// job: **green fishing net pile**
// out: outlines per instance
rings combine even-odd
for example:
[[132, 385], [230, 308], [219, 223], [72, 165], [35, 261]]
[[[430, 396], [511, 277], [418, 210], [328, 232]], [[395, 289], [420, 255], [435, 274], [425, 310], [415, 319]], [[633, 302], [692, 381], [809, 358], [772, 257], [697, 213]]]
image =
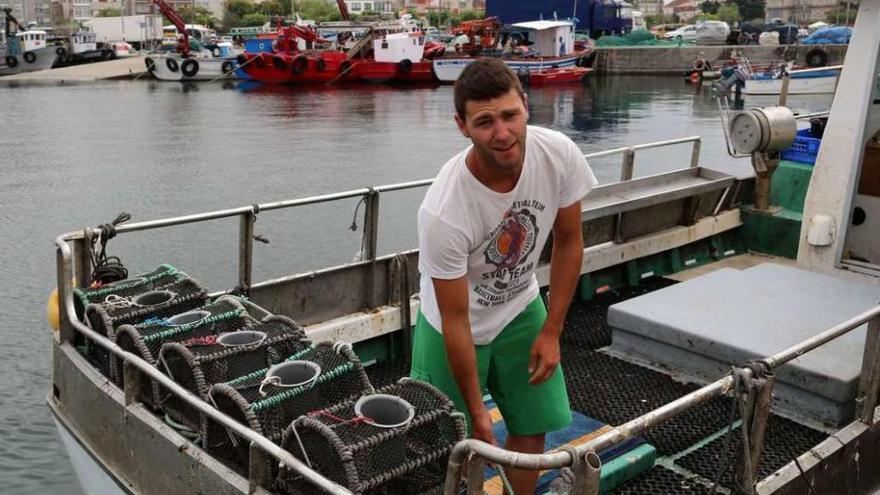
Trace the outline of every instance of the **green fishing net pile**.
[[676, 40], [667, 41], [665, 40], [659, 40], [651, 33], [648, 30], [641, 29], [632, 31], [624, 36], [618, 36], [608, 35], [600, 37], [596, 42], [596, 46], [601, 47], [616, 47], [639, 46], [676, 46], [680, 43]]

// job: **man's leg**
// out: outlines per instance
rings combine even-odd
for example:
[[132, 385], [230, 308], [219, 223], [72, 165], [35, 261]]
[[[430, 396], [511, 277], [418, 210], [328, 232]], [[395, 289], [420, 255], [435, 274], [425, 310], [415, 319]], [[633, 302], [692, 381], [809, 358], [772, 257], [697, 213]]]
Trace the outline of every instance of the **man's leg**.
[[[523, 470], [508, 468], [505, 471], [515, 495], [529, 495], [533, 494], [535, 489], [539, 472], [538, 470]], [[519, 452], [533, 454], [540, 454], [544, 452], [545, 434], [541, 434], [524, 436], [510, 434], [505, 445], [506, 449]]]

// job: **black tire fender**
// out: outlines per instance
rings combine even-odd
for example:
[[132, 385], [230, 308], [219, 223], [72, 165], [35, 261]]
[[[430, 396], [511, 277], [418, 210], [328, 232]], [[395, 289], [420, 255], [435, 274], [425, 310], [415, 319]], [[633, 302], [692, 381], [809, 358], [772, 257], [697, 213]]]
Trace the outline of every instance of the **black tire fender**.
[[295, 58], [291, 64], [291, 69], [294, 74], [302, 74], [307, 70], [308, 66], [308, 60], [304, 55], [300, 55]]
[[322, 72], [326, 70], [326, 63], [324, 59], [322, 58], [318, 58], [316, 62], [316, 69], [321, 72]]
[[155, 62], [152, 58], [148, 57], [146, 58], [145, 59], [145, 66], [147, 70], [151, 73], [155, 71]]
[[6, 65], [10, 68], [14, 68], [18, 66], [18, 60], [15, 56], [9, 55], [8, 54], [5, 58]]
[[57, 56], [61, 59], [66, 59], [67, 55], [67, 50], [62, 46], [58, 46], [55, 51]]
[[287, 68], [287, 64], [285, 60], [281, 57], [276, 55], [272, 57], [273, 66], [280, 71], [285, 71]]
[[407, 74], [411, 72], [413, 64], [411, 60], [409, 59], [402, 59], [398, 64], [398, 69], [403, 73]]
[[235, 71], [235, 64], [236, 63], [231, 60], [225, 60], [221, 65], [221, 72], [224, 74], [230, 74]]
[[808, 51], [805, 57], [806, 65], [813, 68], [826, 66], [828, 62], [828, 55], [826, 51], [820, 48], [815, 48], [809, 51]]
[[23, 57], [24, 61], [28, 63], [34, 63], [36, 60], [36, 54], [30, 51], [26, 51], [28, 52], [24, 52]]
[[170, 72], [176, 72], [179, 70], [179, 66], [177, 62], [174, 58], [167, 58], [166, 61], [166, 66]]
[[185, 76], [189, 77], [193, 77], [198, 74], [199, 70], [199, 64], [197, 60], [193, 59], [187, 59], [182, 62], [181, 67], [181, 71]]
[[266, 67], [266, 63], [264, 57], [263, 59], [262, 54], [258, 54], [254, 56], [256, 60], [253, 61], [253, 64], [258, 68], [263, 69]]
[[344, 60], [340, 63], [339, 68], [339, 72], [341, 73], [345, 73], [349, 71], [352, 66], [352, 62], [348, 60]]

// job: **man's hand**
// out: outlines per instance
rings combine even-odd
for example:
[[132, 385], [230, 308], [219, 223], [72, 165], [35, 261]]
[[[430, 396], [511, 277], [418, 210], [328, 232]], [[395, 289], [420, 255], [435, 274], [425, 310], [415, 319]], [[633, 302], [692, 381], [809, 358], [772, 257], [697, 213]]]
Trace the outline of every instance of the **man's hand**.
[[529, 384], [533, 385], [537, 385], [544, 382], [552, 376], [560, 362], [560, 347], [559, 343], [558, 332], [549, 331], [545, 328], [537, 337], [532, 347], [530, 355], [529, 374]]
[[478, 410], [476, 414], [471, 413], [471, 417], [473, 430], [472, 438], [483, 441], [492, 445], [496, 445], [496, 441], [493, 433], [491, 416], [484, 405], [479, 412]]

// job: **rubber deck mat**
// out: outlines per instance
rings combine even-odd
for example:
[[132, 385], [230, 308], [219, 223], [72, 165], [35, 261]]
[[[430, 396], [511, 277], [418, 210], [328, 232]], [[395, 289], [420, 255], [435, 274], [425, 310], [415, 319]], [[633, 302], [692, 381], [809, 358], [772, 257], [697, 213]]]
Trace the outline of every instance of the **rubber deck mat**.
[[[782, 417], [771, 415], [769, 419], [765, 439], [764, 448], [758, 468], [758, 478], [762, 479], [770, 475], [797, 457], [806, 452], [827, 438], [827, 434], [804, 426]], [[731, 433], [729, 444], [724, 436], [718, 438], [676, 461], [677, 464], [710, 480], [714, 480], [721, 464], [731, 464], [719, 481], [723, 486], [731, 487], [741, 451], [740, 432], [737, 427]], [[727, 452], [733, 452], [734, 456], [730, 456]], [[735, 462], [728, 462], [732, 457]]]
[[617, 495], [667, 495], [690, 494], [706, 494], [710, 492], [710, 488], [685, 477], [669, 469], [655, 465], [655, 466], [617, 488], [609, 493]]

